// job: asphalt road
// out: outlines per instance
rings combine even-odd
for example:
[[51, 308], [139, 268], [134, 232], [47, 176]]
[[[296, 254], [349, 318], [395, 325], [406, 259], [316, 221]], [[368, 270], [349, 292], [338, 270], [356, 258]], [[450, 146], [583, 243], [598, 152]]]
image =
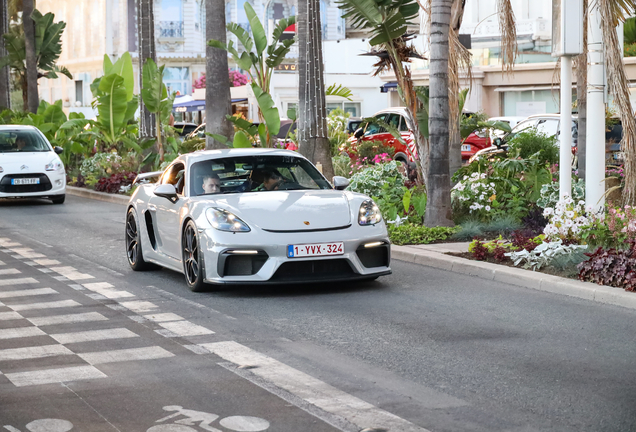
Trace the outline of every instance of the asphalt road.
[[[22, 432], [28, 419], [63, 418], [80, 411], [94, 420], [75, 419], [104, 426], [79, 430], [144, 431], [167, 412], [163, 407], [181, 406], [222, 416], [239, 415], [267, 419], [270, 431], [316, 431], [349, 430], [353, 427], [315, 408], [311, 398], [291, 396], [250, 367], [234, 369], [222, 354], [198, 356], [185, 348], [190, 345], [232, 341], [277, 361], [281, 377], [311, 381], [307, 376], [412, 424], [433, 431], [636, 431], [636, 352], [634, 311], [507, 285], [393, 260], [394, 274], [371, 283], [285, 286], [216, 288], [198, 294], [187, 291], [181, 274], [162, 270], [134, 274], [127, 265], [123, 247], [124, 206], [68, 196], [65, 205], [52, 205], [45, 201], [0, 201], [0, 238], [6, 238], [118, 288], [160, 306], [162, 312], [176, 314], [215, 333], [193, 339], [165, 338], [143, 319], [126, 317], [68, 286], [73, 283], [52, 278], [46, 286], [94, 311], [98, 310], [112, 322], [139, 335], [148, 344], [175, 355], [131, 365], [120, 363], [98, 367], [109, 379], [83, 381], [70, 388], [78, 397], [66, 395], [58, 401], [65, 416], [52, 417], [57, 402], [49, 397], [60, 389], [48, 383], [45, 398], [38, 385], [17, 387], [0, 377], [0, 425], [11, 425]], [[8, 251], [0, 252], [0, 262], [38, 280], [49, 276]], [[16, 342], [0, 340], [0, 371], [11, 378], [16, 362], [2, 362], [2, 349], [17, 348]], [[68, 344], [74, 352], [99, 350], [99, 343], [94, 348]], [[8, 329], [12, 321], [0, 321], [0, 329]], [[100, 323], [86, 324], [83, 329], [101, 328]], [[405, 428], [396, 425], [390, 432], [401, 432]], [[75, 405], [90, 406], [92, 411], [81, 410]], [[39, 362], [27, 368], [43, 367]], [[302, 375], [287, 375], [292, 370]]]

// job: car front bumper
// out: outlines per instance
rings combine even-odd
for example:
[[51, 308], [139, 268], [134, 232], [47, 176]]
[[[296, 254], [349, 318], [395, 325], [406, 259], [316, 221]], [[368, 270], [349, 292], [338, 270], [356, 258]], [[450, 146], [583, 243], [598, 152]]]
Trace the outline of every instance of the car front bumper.
[[[201, 250], [204, 256], [205, 282], [216, 284], [250, 284], [257, 283], [270, 284], [336, 281], [368, 279], [391, 273], [390, 262], [390, 244], [385, 227], [381, 225], [361, 227], [356, 224], [348, 228], [335, 230], [311, 232], [277, 233], [264, 231], [243, 233], [233, 233], [221, 232], [211, 228], [200, 231]], [[287, 254], [288, 246], [292, 245], [343, 242], [345, 252], [340, 255], [289, 258]]]
[[[63, 169], [56, 171], [48, 171], [44, 173], [6, 173], [0, 174], [0, 198], [27, 198], [32, 197], [34, 198], [64, 195], [66, 190], [66, 173]], [[10, 185], [10, 178], [18, 175], [21, 177], [29, 176], [40, 177], [41, 181], [46, 178], [50, 184], [45, 190], [38, 190], [30, 191], [33, 189], [40, 189], [36, 187], [18, 187]]]

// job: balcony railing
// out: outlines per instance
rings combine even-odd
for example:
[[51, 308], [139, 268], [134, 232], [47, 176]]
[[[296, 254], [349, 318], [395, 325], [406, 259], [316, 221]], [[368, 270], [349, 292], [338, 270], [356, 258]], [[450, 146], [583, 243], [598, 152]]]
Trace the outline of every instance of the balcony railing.
[[159, 38], [183, 38], [183, 21], [159, 21]]

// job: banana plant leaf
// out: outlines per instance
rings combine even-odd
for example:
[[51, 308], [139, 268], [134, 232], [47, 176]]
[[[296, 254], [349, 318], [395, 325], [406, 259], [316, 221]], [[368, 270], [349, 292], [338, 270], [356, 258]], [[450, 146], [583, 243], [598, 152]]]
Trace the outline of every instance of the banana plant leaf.
[[124, 84], [124, 78], [114, 73], [103, 77], [100, 81], [99, 89], [102, 93], [97, 102], [98, 115], [97, 122], [102, 128], [109, 142], [113, 143], [118, 135], [120, 130], [124, 128], [128, 102], [127, 97], [127, 91]]
[[234, 148], [251, 148], [252, 146], [250, 141], [248, 137], [243, 131], [239, 130], [234, 134], [233, 147]]
[[260, 56], [264, 52], [267, 47], [267, 37], [261, 22], [253, 8], [249, 2], [245, 2], [244, 9], [250, 25], [257, 54]]
[[118, 60], [107, 68], [106, 61], [104, 64], [104, 75], [116, 74], [121, 76], [124, 81], [124, 85], [127, 95], [127, 100], [131, 100], [134, 92], [134, 74], [130, 52], [125, 52]]
[[143, 67], [142, 80], [143, 84], [141, 93], [144, 104], [149, 111], [154, 113], [158, 113], [162, 110], [161, 102], [167, 98], [167, 91], [165, 86], [163, 83], [163, 72], [164, 66], [158, 67], [152, 59], [147, 59]]
[[[269, 94], [264, 92], [259, 86], [252, 82], [251, 86], [264, 119], [270, 135], [276, 135], [280, 129], [280, 119], [279, 112]], [[261, 145], [267, 145], [263, 141]], [[260, 132], [260, 124], [259, 126], [259, 134]]]

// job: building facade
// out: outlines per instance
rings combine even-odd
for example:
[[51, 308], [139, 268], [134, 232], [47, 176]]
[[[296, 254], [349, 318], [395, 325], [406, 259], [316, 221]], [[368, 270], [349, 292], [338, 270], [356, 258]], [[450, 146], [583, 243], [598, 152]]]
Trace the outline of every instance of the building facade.
[[[127, 51], [131, 53], [136, 71], [138, 67], [137, 54], [136, 0], [38, 0], [37, 8], [43, 13], [53, 12], [57, 21], [68, 23], [63, 35], [63, 51], [58, 63], [68, 68], [73, 75], [73, 80], [63, 77], [53, 80], [39, 79], [40, 97], [49, 102], [62, 99], [66, 110], [83, 112], [89, 117], [96, 115], [90, 107], [92, 96], [89, 83], [102, 74], [104, 53], [115, 59]], [[155, 32], [158, 63], [164, 65], [164, 80], [170, 92], [191, 96], [193, 83], [205, 72], [205, 0], [155, 0]], [[346, 39], [346, 26], [341, 12], [334, 0], [321, 0], [322, 31], [325, 50], [326, 83], [349, 84], [354, 94], [354, 101], [329, 100], [329, 108], [341, 107], [355, 116], [370, 115], [389, 104], [386, 95], [380, 93], [381, 79], [370, 75], [369, 60], [356, 56], [369, 48], [362, 38], [352, 42]], [[250, 2], [264, 24], [266, 33], [270, 34], [278, 20], [296, 14], [297, 7], [295, 0], [227, 0], [226, 5], [226, 22], [235, 22], [249, 30], [249, 24], [244, 8], [246, 1]], [[272, 94], [283, 114], [298, 101], [298, 76], [296, 70], [298, 51], [294, 45], [285, 63], [274, 73]], [[230, 67], [236, 68], [230, 61]]]

